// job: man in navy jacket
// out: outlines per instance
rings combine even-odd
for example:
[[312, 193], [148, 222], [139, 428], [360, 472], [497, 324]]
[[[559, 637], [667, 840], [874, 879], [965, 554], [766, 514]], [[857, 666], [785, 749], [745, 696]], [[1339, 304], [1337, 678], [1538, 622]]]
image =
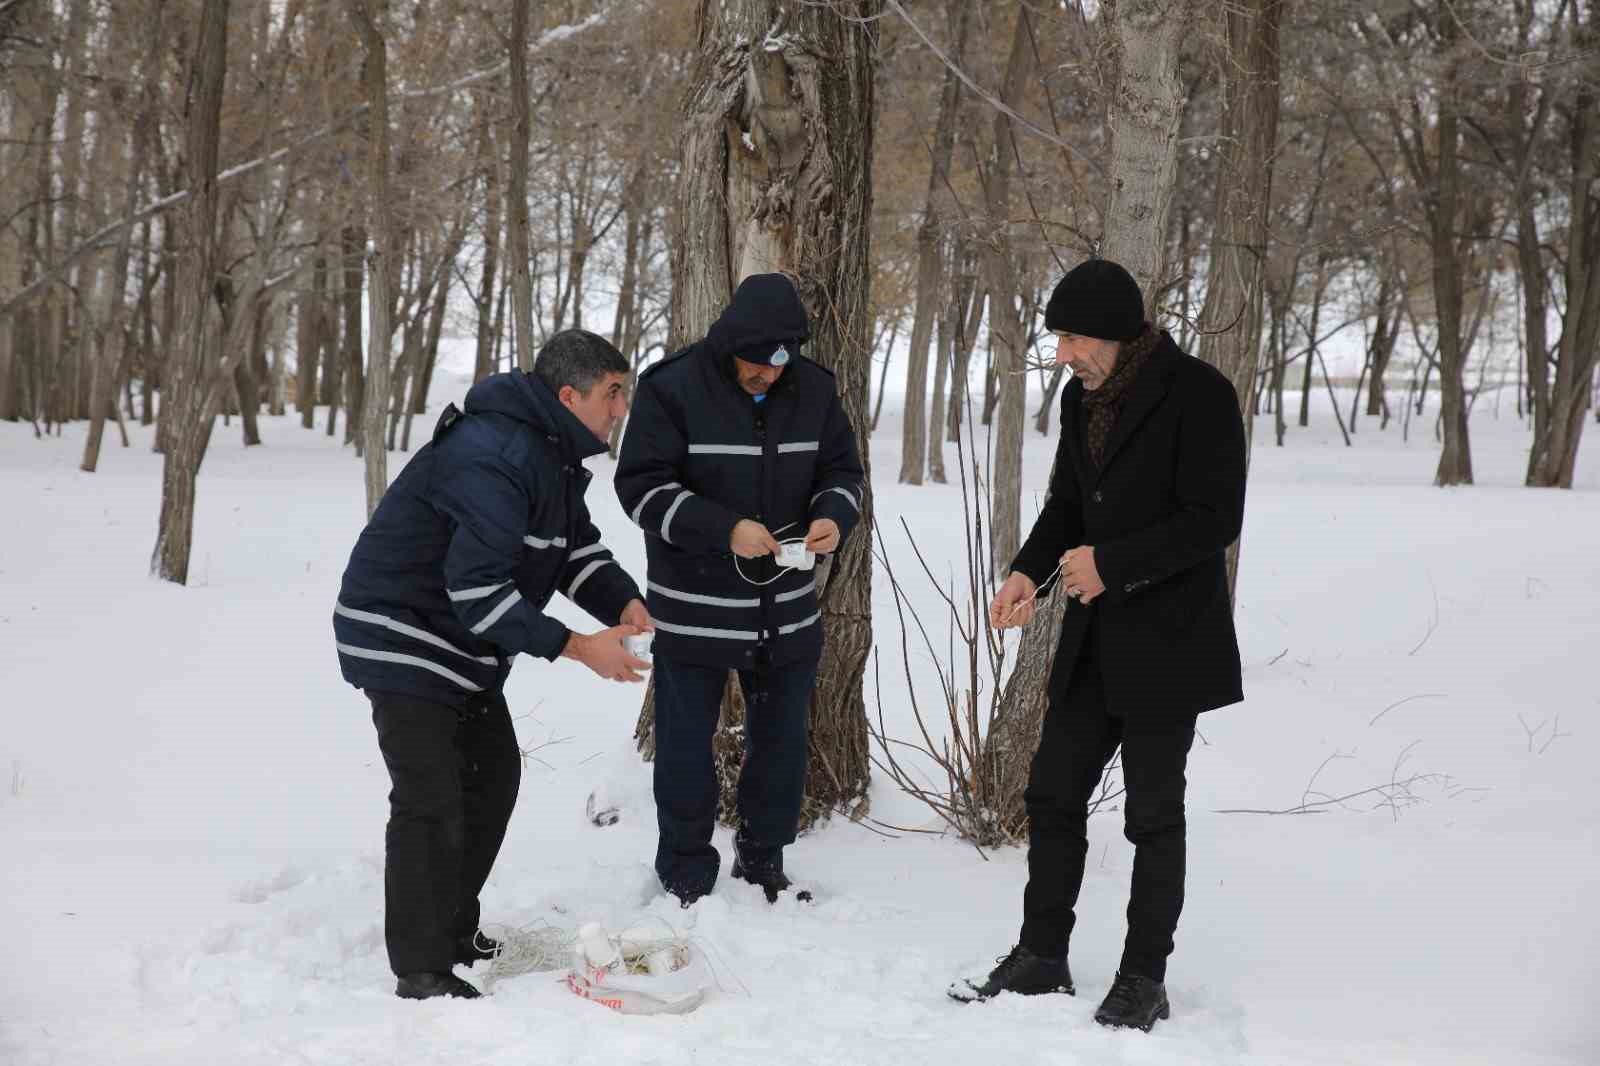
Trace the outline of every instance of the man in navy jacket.
[[739, 821], [733, 875], [760, 886], [771, 902], [789, 886], [781, 850], [796, 837], [806, 774], [808, 709], [823, 640], [814, 571], [777, 566], [780, 541], [800, 542], [815, 555], [835, 552], [861, 515], [864, 470], [831, 373], [798, 353], [810, 332], [805, 310], [790, 280], [779, 273], [747, 277], [707, 336], [642, 374], [614, 482], [619, 497], [632, 520], [646, 532], [649, 611], [655, 623], [655, 794], [660, 832], [655, 867], [663, 886], [687, 906], [713, 889], [721, 859], [711, 842], [718, 792], [711, 747], [728, 670], [737, 670], [747, 703], [745, 759], [738, 788]]
[[[332, 619], [343, 677], [366, 692], [392, 784], [385, 867], [386, 943], [402, 998], [476, 997], [475, 988], [451, 974], [451, 965], [491, 957], [496, 945], [478, 932], [479, 895], [504, 837], [520, 780], [520, 754], [502, 687], [517, 654], [576, 659], [604, 678], [637, 683], [648, 665], [627, 653], [621, 638], [652, 628], [636, 584], [613, 559], [589, 517], [583, 498], [591, 476], [581, 462], [603, 451], [613, 424], [628, 408], [623, 385], [630, 366], [608, 342], [589, 332], [570, 330], [554, 335], [537, 356], [534, 374], [517, 371], [488, 377], [468, 391], [464, 412], [447, 406], [433, 435], [388, 489], [352, 552]], [[609, 628], [595, 634], [575, 634], [543, 611], [558, 590]]]

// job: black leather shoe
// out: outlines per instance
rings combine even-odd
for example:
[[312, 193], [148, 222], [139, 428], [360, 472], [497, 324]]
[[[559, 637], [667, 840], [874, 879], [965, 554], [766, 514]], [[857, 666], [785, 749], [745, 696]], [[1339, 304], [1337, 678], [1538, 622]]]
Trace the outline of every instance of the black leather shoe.
[[1170, 1017], [1170, 1007], [1163, 983], [1147, 977], [1119, 972], [1110, 990], [1095, 1013], [1095, 1021], [1106, 1026], [1116, 1028], [1136, 1028], [1148, 1033], [1158, 1020]]
[[[779, 867], [771, 866], [755, 866], [747, 867], [736, 857], [731, 872], [733, 877], [761, 887], [769, 903], [776, 903], [780, 895], [792, 887], [792, 883]], [[809, 891], [802, 889], [795, 892], [795, 898], [802, 902], [811, 902], [813, 898]]]
[[479, 961], [492, 961], [502, 948], [500, 942], [487, 936], [480, 931], [466, 938], [457, 941], [455, 948], [454, 961], [459, 964], [470, 966]]
[[1035, 995], [1053, 993], [1076, 994], [1065, 955], [1053, 957], [1040, 956], [1019, 944], [1007, 955], [997, 960], [998, 964], [981, 984], [968, 979], [959, 980], [948, 989], [947, 995], [960, 1002], [984, 1001], [1006, 991], [1022, 995]]
[[419, 972], [399, 975], [395, 994], [401, 998], [419, 1000], [443, 996], [447, 997], [467, 999], [479, 998], [481, 994], [474, 986], [450, 973], [436, 972]]

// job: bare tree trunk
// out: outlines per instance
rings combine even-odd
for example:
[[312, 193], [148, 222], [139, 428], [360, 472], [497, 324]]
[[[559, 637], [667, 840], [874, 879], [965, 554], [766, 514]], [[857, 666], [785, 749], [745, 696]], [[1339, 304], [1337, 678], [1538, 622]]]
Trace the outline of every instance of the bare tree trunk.
[[1272, 384], [1275, 444], [1281, 448], [1285, 446], [1287, 426], [1285, 415], [1285, 389], [1287, 373], [1287, 298], [1272, 301], [1273, 364]]
[[1035, 430], [1041, 435], [1049, 436], [1050, 416], [1055, 404], [1059, 391], [1065, 380], [1065, 367], [1057, 366], [1051, 373], [1045, 384], [1043, 399], [1034, 419]]
[[[344, 439], [346, 444], [355, 443], [358, 456], [364, 453], [365, 437], [361, 431], [368, 400], [372, 398], [381, 415], [385, 394], [369, 397], [365, 386], [363, 370], [363, 344], [361, 308], [364, 269], [368, 238], [365, 225], [347, 225], [341, 230], [341, 245], [343, 269], [342, 304], [344, 317], [343, 350], [345, 404], [347, 415]], [[330, 409], [330, 430], [332, 425], [332, 413]]]
[[1463, 309], [1462, 252], [1465, 239], [1458, 234], [1460, 186], [1462, 173], [1459, 157], [1459, 57], [1453, 54], [1458, 37], [1457, 16], [1450, 8], [1451, 0], [1438, 0], [1437, 15], [1441, 58], [1445, 58], [1446, 68], [1439, 98], [1437, 133], [1439, 152], [1431, 218], [1432, 262], [1439, 350], [1443, 447], [1434, 482], [1439, 487], [1473, 483], [1464, 377], [1466, 354], [1461, 335]]
[[988, 303], [988, 293], [977, 277], [977, 255], [963, 248], [960, 257], [963, 267], [960, 279], [956, 286], [955, 321], [959, 328], [954, 340], [948, 422], [948, 437], [954, 443], [962, 439], [962, 427], [966, 419], [971, 359], [975, 348], [980, 325]]
[[443, 268], [434, 296], [434, 301], [429, 313], [418, 370], [414, 376], [403, 439], [403, 450], [409, 450], [411, 417], [426, 413], [432, 380], [435, 372], [444, 319], [447, 312], [454, 271], [454, 253]]
[[270, 350], [267, 403], [269, 416], [276, 418], [285, 416], [287, 409], [287, 372], [286, 343], [287, 321], [281, 307], [269, 312], [263, 304], [259, 322], [260, 344], [264, 352]]
[[[1175, 185], [1177, 134], [1184, 101], [1177, 75], [1178, 52], [1199, 0], [1115, 0], [1102, 7], [1119, 69], [1110, 106], [1110, 125], [1113, 131], [1110, 204], [1106, 213], [1103, 255], [1126, 266], [1144, 292], [1154, 294], [1164, 274], [1168, 213]], [[985, 753], [996, 785], [993, 794], [1005, 797], [1004, 809], [997, 811], [1002, 825], [1017, 833], [1026, 822], [1021, 794], [1047, 702], [1047, 681], [1059, 635], [1067, 597], [1056, 594], [1023, 633], [1014, 671], [1006, 685], [1000, 716]]]
[[296, 342], [297, 376], [296, 403], [303, 429], [312, 429], [314, 424], [318, 364], [324, 344], [325, 320], [323, 301], [326, 285], [326, 260], [319, 240], [318, 249], [312, 258], [309, 289], [301, 288], [296, 307]]
[[[155, 313], [153, 303], [153, 282], [147, 280], [143, 295], [143, 333], [142, 342], [140, 422], [143, 427], [156, 423], [156, 386], [165, 365], [165, 360], [157, 356], [155, 338]], [[162, 275], [161, 286], [163, 293], [163, 317], [166, 322], [165, 309], [169, 295], [175, 287], [175, 263], [170, 252], [164, 251], [162, 258], [166, 264], [153, 267], [146, 265], [147, 274], [154, 272]], [[170, 347], [172, 337], [165, 332], [162, 336], [162, 348]], [[147, 222], [145, 244], [148, 253], [152, 246], [150, 239], [150, 227]], [[163, 220], [163, 235], [171, 234]], [[160, 450], [158, 440], [156, 450]]]
[[[930, 417], [928, 460], [929, 473], [934, 482], [940, 484], [947, 483], [943, 452], [946, 425], [947, 389], [950, 376], [956, 335], [961, 330], [958, 323], [961, 313], [958, 300], [952, 298], [952, 286], [947, 284], [941, 296], [936, 322], [937, 330], [936, 364]], [[949, 259], [951, 253], [951, 241], [945, 240], [940, 251], [941, 257]], [[942, 271], [942, 276], [947, 279], [951, 271]]]
[[[813, 322], [811, 356], [835, 372], [845, 411], [867, 460], [868, 378], [871, 366], [868, 253], [869, 184], [858, 179], [871, 168], [877, 0], [793, 7], [776, 0], [700, 0], [698, 49], [682, 134], [678, 233], [674, 261], [674, 344], [704, 331], [725, 306], [738, 280], [753, 273], [783, 269], [793, 276]], [[862, 680], [871, 643], [871, 480], [867, 481], [860, 528], [836, 557], [820, 593], [825, 642], [811, 709], [812, 737], [803, 825], [812, 824], [837, 808], [857, 816], [866, 809], [869, 754]], [[742, 709], [725, 700], [721, 732], [723, 746], [742, 723]], [[653, 749], [653, 705], [648, 698], [638, 727], [643, 748]], [[768, 36], [780, 18], [786, 19], [782, 36]]]
[[[1529, 486], [1571, 488], [1595, 371], [1600, 360], [1600, 158], [1600, 121], [1596, 117], [1596, 85], [1600, 83], [1600, 11], [1591, 3], [1587, 22], [1576, 27], [1576, 43], [1587, 46], [1587, 80], [1582, 84], [1572, 110], [1570, 144], [1571, 185], [1564, 281], [1567, 305], [1556, 355], [1555, 378], [1546, 402], [1544, 420], [1536, 419], [1527, 482]], [[1534, 347], [1538, 335], [1529, 328], [1529, 361], [1546, 362], [1543, 351]], [[1531, 300], [1527, 314], [1531, 328], [1534, 311]]]
[[1300, 428], [1309, 427], [1309, 398], [1312, 387], [1314, 363], [1319, 346], [1319, 333], [1321, 312], [1325, 299], [1329, 279], [1325, 254], [1318, 254], [1309, 325], [1306, 334], [1307, 347], [1304, 356], [1303, 372], [1298, 421]]
[[[938, 203], [947, 184], [962, 86], [953, 66], [945, 66], [938, 112], [930, 155], [930, 172], [923, 215], [917, 235], [918, 256], [916, 300], [908, 357], [905, 409], [902, 428], [902, 459], [899, 482], [922, 485], [927, 456], [928, 432], [927, 381], [928, 353], [933, 326], [944, 285]], [[949, 0], [946, 7], [951, 37], [951, 55], [954, 65], [962, 64], [973, 6], [966, 0]], [[943, 409], [934, 406], [936, 419]]]
[[493, 371], [494, 346], [495, 342], [493, 317], [502, 226], [502, 202], [499, 171], [500, 165], [495, 146], [494, 127], [491, 114], [491, 96], [484, 94], [480, 108], [481, 138], [479, 148], [479, 158], [485, 193], [485, 219], [482, 237], [484, 252], [479, 288], [475, 298], [477, 313], [477, 328], [474, 382], [480, 381]]
[[[1245, 420], [1247, 444], [1251, 438], [1253, 392], [1258, 375], [1263, 313], [1263, 275], [1268, 249], [1268, 224], [1281, 94], [1279, 82], [1279, 31], [1287, 0], [1247, 0], [1228, 7], [1221, 15], [1226, 24], [1227, 45], [1219, 167], [1205, 301], [1201, 312], [1199, 357], [1215, 366], [1234, 384]], [[1236, 553], [1230, 555], [1230, 564], [1236, 567]]]
[[224, 294], [220, 338], [221, 351], [233, 358], [231, 381], [219, 388], [223, 402], [236, 396], [240, 415], [243, 444], [247, 447], [260, 445], [257, 402], [258, 384], [249, 356], [258, 330], [260, 307], [264, 299], [258, 295], [264, 268], [265, 248], [255, 254], [245, 287], [241, 290], [230, 281], [218, 286]]
[[214, 386], [207, 353], [208, 304], [216, 265], [218, 200], [217, 185], [221, 110], [227, 62], [227, 34], [230, 0], [203, 0], [196, 38], [196, 51], [190, 83], [185, 155], [191, 199], [179, 215], [178, 269], [176, 278], [182, 325], [164, 378], [163, 409], [171, 409], [163, 466], [163, 488], [157, 539], [152, 556], [153, 575], [182, 585], [187, 583], [192, 538], [196, 479], [209, 438], [214, 417], [208, 394]]
[[[393, 207], [389, 191], [389, 116], [387, 82], [387, 43], [382, 22], [387, 12], [387, 0], [350, 0], [350, 12], [365, 49], [362, 80], [369, 109], [367, 120], [367, 214], [369, 231], [367, 274], [369, 281], [369, 346], [362, 409], [367, 515], [370, 519], [388, 486], [384, 432], [390, 389], [390, 357], [394, 239]], [[359, 289], [355, 306], [359, 309]]]
[[[984, 185], [992, 237], [983, 243], [984, 276], [989, 292], [989, 319], [993, 369], [999, 414], [992, 477], [991, 517], [992, 559], [996, 567], [1006, 567], [1021, 545], [1021, 483], [1022, 449], [1026, 418], [1026, 346], [1024, 325], [1018, 309], [1021, 276], [1009, 235], [1011, 181], [1015, 154], [1010, 114], [997, 109], [992, 119], [993, 148]], [[1026, 9], [1019, 7], [1002, 90], [1002, 100], [1010, 109], [1019, 109], [1034, 64]]]
[[[50, 129], [55, 107], [53, 85], [55, 74], [46, 50], [24, 48], [4, 52], [3, 91], [7, 106], [0, 107], [0, 173], [7, 176], [0, 184], [0, 226], [0, 292], [13, 293], [33, 280], [39, 246], [40, 215], [47, 210], [48, 199], [39, 199], [39, 171], [48, 190]], [[28, 379], [35, 361], [35, 308], [28, 304], [0, 313], [0, 421], [36, 416]], [[9, 25], [16, 36], [42, 40], [48, 37], [50, 12], [43, 3], [34, 3], [13, 11]], [[26, 180], [31, 167], [36, 180]]]
[[[96, 359], [91, 383], [90, 424], [80, 468], [88, 473], [96, 471], [107, 414], [115, 415], [117, 374], [124, 362], [126, 347], [127, 302], [126, 298], [133, 233], [132, 227], [127, 227], [120, 236], [115, 249], [108, 298], [109, 313], [104, 342], [105, 351]], [[143, 103], [129, 133], [128, 173], [123, 193], [122, 212], [129, 215], [136, 208], [150, 138], [157, 133], [159, 120], [157, 86], [159, 76], [162, 7], [158, 3], [147, 17], [141, 76]]]
[[[334, 437], [339, 409], [345, 403], [346, 353], [348, 342], [343, 338], [349, 324], [343, 292], [349, 272], [344, 249], [345, 235], [341, 232], [337, 261], [338, 269], [329, 271], [326, 321], [328, 326], [322, 363], [322, 387], [327, 411], [326, 436]], [[351, 415], [347, 412], [347, 423]]]
[[[86, 130], [86, 103], [91, 97], [86, 42], [92, 17], [87, 0], [70, 0], [67, 12], [63, 67], [63, 90], [65, 113], [61, 146], [59, 219], [52, 256], [57, 248], [64, 254], [78, 244], [84, 145]], [[80, 387], [90, 342], [86, 306], [62, 293], [53, 306], [55, 313], [56, 370], [59, 387], [55, 390], [53, 420], [58, 424], [81, 416]], [[67, 278], [69, 284], [85, 296], [94, 288], [90, 280], [96, 269], [92, 262], [78, 266]]]
[[[892, 352], [898, 337], [899, 321], [897, 317], [892, 323], [884, 350], [883, 366], [879, 376], [878, 387], [871, 395], [875, 395], [869, 429], [869, 433], [875, 433], [878, 426], [886, 391], [886, 383], [889, 369], [892, 362]], [[875, 353], [879, 345], [874, 344], [873, 349]]]
[[1387, 409], [1384, 381], [1394, 349], [1403, 317], [1399, 308], [1399, 301], [1405, 298], [1403, 281], [1397, 276], [1395, 268], [1386, 263], [1381, 268], [1382, 274], [1377, 302], [1377, 315], [1369, 352], [1371, 379], [1368, 385], [1367, 416], [1372, 417], [1381, 416]]
[[510, 226], [509, 245], [511, 297], [518, 364], [523, 371], [532, 370], [533, 361], [532, 292], [529, 271], [531, 257], [528, 212], [528, 176], [530, 161], [530, 141], [531, 105], [527, 65], [529, 5], [521, 0], [512, 3], [512, 29], [510, 41], [510, 73], [512, 128], [509, 169], [508, 205]]

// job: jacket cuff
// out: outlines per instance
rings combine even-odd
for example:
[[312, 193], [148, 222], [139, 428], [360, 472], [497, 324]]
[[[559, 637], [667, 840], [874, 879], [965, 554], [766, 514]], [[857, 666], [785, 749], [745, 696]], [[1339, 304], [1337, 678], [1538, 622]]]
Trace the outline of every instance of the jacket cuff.
[[836, 523], [840, 531], [840, 547], [859, 521], [860, 516], [853, 503], [847, 500], [843, 490], [829, 489], [820, 494], [812, 505], [808, 521], [826, 518]]
[[1110, 602], [1119, 602], [1137, 593], [1156, 580], [1150, 575], [1137, 572], [1122, 545], [1113, 541], [1093, 546], [1095, 567], [1105, 588], [1104, 597]]
[[[540, 628], [545, 639], [541, 646], [530, 649], [530, 653], [553, 662], [560, 658], [571, 635], [571, 631], [564, 624], [548, 618], [549, 626]], [[547, 633], [543, 632], [547, 628]]]

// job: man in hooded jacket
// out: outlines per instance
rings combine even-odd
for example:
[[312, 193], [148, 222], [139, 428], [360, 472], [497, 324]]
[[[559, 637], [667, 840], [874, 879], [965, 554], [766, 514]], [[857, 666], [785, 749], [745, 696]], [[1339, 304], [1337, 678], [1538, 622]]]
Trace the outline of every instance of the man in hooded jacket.
[[711, 745], [729, 669], [737, 671], [747, 704], [744, 762], [737, 793], [739, 822], [732, 875], [761, 887], [770, 901], [792, 886], [783, 868], [783, 847], [795, 840], [806, 774], [808, 710], [823, 640], [814, 570], [777, 566], [780, 542], [802, 542], [811, 554], [834, 553], [860, 517], [864, 470], [831, 373], [799, 353], [810, 332], [805, 309], [791, 281], [779, 273], [746, 278], [707, 336], [641, 374], [614, 482], [624, 509], [646, 534], [649, 612], [654, 622], [655, 738], [654, 788], [660, 837], [654, 866], [663, 886], [687, 906], [713, 889], [721, 858], [711, 843], [718, 793]]
[[[520, 753], [502, 688], [517, 654], [576, 659], [604, 678], [637, 683], [648, 664], [627, 653], [621, 638], [651, 629], [638, 589], [601, 541], [583, 500], [591, 476], [581, 462], [604, 451], [611, 428], [628, 407], [623, 385], [630, 366], [610, 344], [592, 333], [572, 329], [554, 335], [537, 356], [534, 374], [515, 371], [486, 378], [468, 391], [464, 412], [449, 404], [432, 436], [389, 487], [351, 554], [333, 614], [336, 643], [344, 678], [367, 694], [392, 787], [386, 836], [385, 937], [399, 997], [475, 997], [478, 990], [452, 973], [452, 965], [492, 957], [497, 944], [479, 933], [479, 895], [502, 842], [520, 783]], [[543, 611], [558, 590], [609, 628], [590, 635], [575, 633]]]

